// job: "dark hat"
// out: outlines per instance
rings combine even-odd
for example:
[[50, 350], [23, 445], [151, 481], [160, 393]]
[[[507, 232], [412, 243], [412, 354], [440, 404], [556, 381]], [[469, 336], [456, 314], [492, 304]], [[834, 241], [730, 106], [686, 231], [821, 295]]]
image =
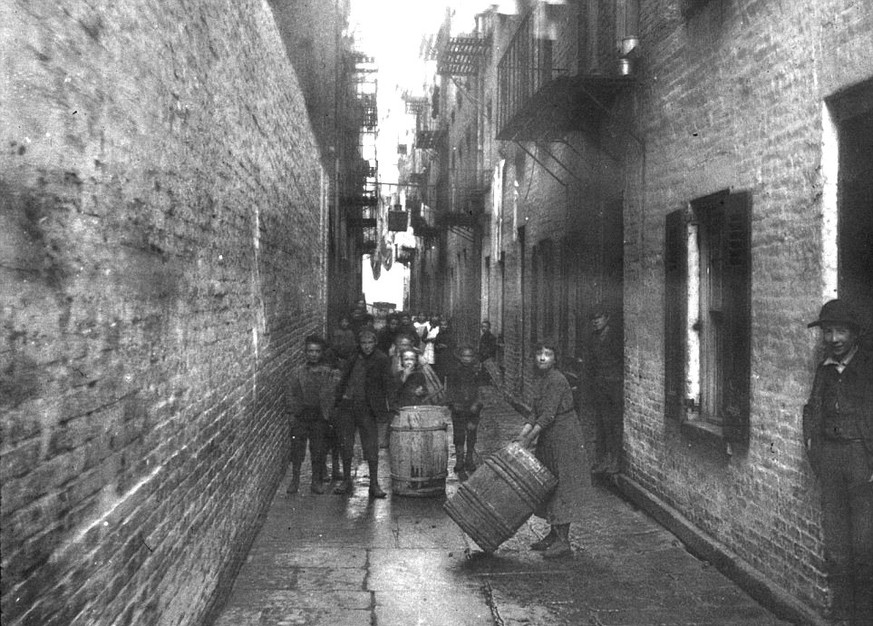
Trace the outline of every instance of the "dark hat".
[[601, 317], [609, 317], [609, 314], [605, 306], [601, 305], [595, 305], [592, 309], [589, 315], [589, 319], [595, 319]]
[[861, 327], [860, 321], [847, 303], [838, 299], [827, 301], [822, 307], [818, 319], [808, 324], [809, 328], [820, 326], [827, 323], [834, 324], [840, 324], [853, 327], [857, 330]]
[[374, 338], [377, 337], [377, 332], [374, 327], [367, 325], [360, 328], [357, 333], [357, 338], [359, 339], [365, 335], [372, 335]]

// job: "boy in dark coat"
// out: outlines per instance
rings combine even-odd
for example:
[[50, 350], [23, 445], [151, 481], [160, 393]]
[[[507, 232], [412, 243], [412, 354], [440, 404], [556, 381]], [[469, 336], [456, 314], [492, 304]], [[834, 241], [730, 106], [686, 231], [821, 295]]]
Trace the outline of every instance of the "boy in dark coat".
[[827, 355], [817, 368], [810, 398], [803, 411], [804, 442], [811, 465], [820, 481], [822, 505], [822, 526], [826, 547], [829, 579], [833, 595], [833, 617], [851, 625], [873, 624], [873, 354], [860, 343], [861, 323], [847, 303], [841, 300], [831, 300], [822, 307], [819, 318], [807, 326], [820, 327]]
[[318, 494], [324, 493], [322, 482], [322, 474], [325, 463], [325, 437], [329, 426], [333, 404], [334, 390], [339, 373], [324, 362], [324, 353], [327, 343], [320, 337], [313, 334], [305, 338], [305, 364], [295, 369], [291, 378], [289, 388], [292, 478], [287, 490], [288, 495], [297, 493], [299, 487], [300, 471], [306, 454], [307, 442], [309, 446], [312, 475], [311, 492]]
[[452, 416], [453, 430], [453, 442], [456, 453], [456, 462], [454, 470], [461, 480], [465, 480], [468, 472], [476, 470], [475, 453], [478, 426], [483, 405], [480, 398], [477, 375], [478, 371], [475, 352], [471, 346], [463, 346], [459, 352], [458, 359], [448, 375], [446, 388], [448, 401]]
[[359, 347], [357, 353], [351, 357], [346, 365], [336, 389], [336, 400], [337, 412], [335, 423], [340, 442], [344, 476], [344, 481], [333, 490], [337, 494], [348, 494], [353, 488], [351, 468], [356, 430], [359, 434], [363, 455], [369, 466], [369, 494], [371, 498], [383, 498], [387, 495], [380, 487], [378, 479], [378, 455], [379, 451], [378, 422], [388, 420], [388, 400], [393, 384], [389, 358], [376, 348], [376, 332], [370, 327], [364, 327], [358, 334]]

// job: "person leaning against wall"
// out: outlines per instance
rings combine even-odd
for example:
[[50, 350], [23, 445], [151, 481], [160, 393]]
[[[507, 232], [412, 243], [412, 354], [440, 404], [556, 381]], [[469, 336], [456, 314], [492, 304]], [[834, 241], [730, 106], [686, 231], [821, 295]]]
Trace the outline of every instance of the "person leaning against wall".
[[843, 300], [832, 300], [823, 305], [818, 319], [807, 326], [820, 328], [826, 356], [817, 368], [809, 400], [803, 411], [803, 435], [809, 461], [821, 485], [822, 521], [829, 580], [832, 591], [831, 617], [839, 624], [857, 626], [873, 624], [873, 353], [861, 343], [862, 326], [851, 306]]
[[594, 404], [598, 459], [592, 469], [594, 473], [614, 474], [619, 472], [622, 449], [623, 415], [623, 343], [621, 335], [617, 332], [611, 323], [611, 316], [605, 308], [597, 305], [590, 314], [591, 335], [586, 356], [586, 367]]

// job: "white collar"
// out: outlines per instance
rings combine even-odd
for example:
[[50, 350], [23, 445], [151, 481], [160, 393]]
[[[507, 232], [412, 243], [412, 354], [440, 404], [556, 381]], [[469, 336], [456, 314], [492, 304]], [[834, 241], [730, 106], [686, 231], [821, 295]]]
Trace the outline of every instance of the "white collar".
[[827, 357], [823, 363], [823, 365], [835, 365], [840, 373], [841, 373], [854, 357], [858, 350], [858, 344], [856, 343], [850, 351], [842, 359], [838, 360], [830, 356]]

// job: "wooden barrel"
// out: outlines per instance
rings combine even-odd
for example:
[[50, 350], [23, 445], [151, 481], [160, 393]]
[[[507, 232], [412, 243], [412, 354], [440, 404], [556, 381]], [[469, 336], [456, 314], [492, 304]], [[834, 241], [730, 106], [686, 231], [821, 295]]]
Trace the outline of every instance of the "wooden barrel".
[[420, 496], [424, 497], [437, 496], [445, 493], [448, 461], [448, 451], [447, 428], [450, 417], [449, 409], [444, 406], [403, 406], [390, 423], [390, 439], [389, 443], [392, 486], [392, 493], [401, 496]]
[[486, 552], [493, 552], [505, 541], [514, 535], [521, 526], [548, 497], [557, 485], [557, 479], [530, 452], [517, 443], [512, 443], [487, 458], [467, 481], [463, 483], [444, 505], [445, 512]]

